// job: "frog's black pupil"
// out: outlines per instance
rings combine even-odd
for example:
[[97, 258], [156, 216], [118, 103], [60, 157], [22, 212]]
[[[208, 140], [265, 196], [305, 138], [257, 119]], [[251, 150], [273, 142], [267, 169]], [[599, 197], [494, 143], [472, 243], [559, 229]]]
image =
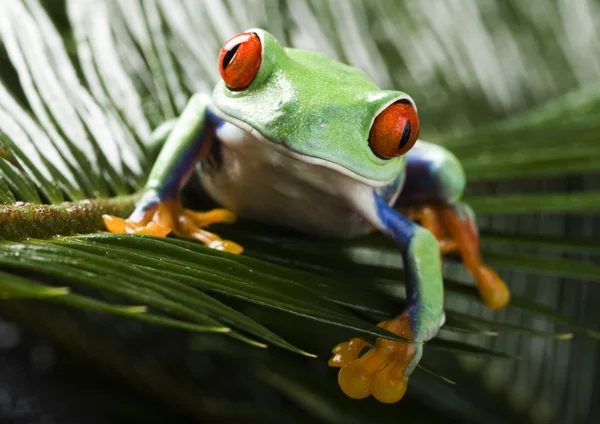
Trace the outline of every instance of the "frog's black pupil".
[[235, 55], [241, 44], [237, 44], [230, 50], [225, 54], [222, 65], [223, 69], [224, 71], [230, 63], [232, 59]]
[[404, 148], [405, 146], [408, 142], [410, 138], [411, 132], [411, 126], [409, 121], [407, 121], [402, 134], [401, 137], [398, 147], [399, 150]]

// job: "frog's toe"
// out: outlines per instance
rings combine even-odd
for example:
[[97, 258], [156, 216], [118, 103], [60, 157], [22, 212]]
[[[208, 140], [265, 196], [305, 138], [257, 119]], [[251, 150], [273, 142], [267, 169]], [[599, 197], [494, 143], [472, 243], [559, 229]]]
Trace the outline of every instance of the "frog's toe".
[[476, 281], [478, 290], [483, 303], [489, 308], [493, 310], [498, 310], [503, 308], [510, 302], [510, 291], [504, 281], [491, 269], [483, 265], [474, 270], [473, 274]]
[[237, 219], [236, 215], [231, 211], [227, 209], [215, 209], [205, 212], [197, 212], [187, 209], [183, 212], [191, 219], [200, 227], [216, 223], [225, 223], [230, 224], [234, 223]]
[[403, 362], [399, 361], [391, 363], [373, 376], [370, 386], [371, 394], [378, 400], [383, 403], [395, 403], [402, 399], [406, 391], [408, 383], [408, 377], [403, 374], [406, 367]]
[[208, 247], [218, 250], [224, 251], [235, 254], [239, 254], [243, 252], [243, 247], [232, 241], [223, 239], [217, 235], [208, 231], [202, 229], [194, 225], [187, 225], [183, 226], [179, 226], [174, 232], [179, 237], [198, 240]]
[[228, 240], [224, 240], [219, 238], [218, 240], [214, 240], [208, 244], [208, 247], [218, 250], [224, 251], [235, 254], [239, 254], [243, 252], [243, 247], [236, 243], [232, 241]]
[[122, 218], [110, 215], [104, 214], [102, 217], [106, 227], [109, 232], [116, 233], [127, 233], [128, 226], [126, 220]]
[[340, 343], [331, 351], [335, 354], [328, 362], [328, 365], [334, 367], [342, 367], [355, 360], [358, 358], [362, 350], [370, 344], [360, 338], [354, 338], [349, 341]]
[[[372, 395], [378, 400], [384, 403], [394, 403], [400, 400], [405, 394], [408, 381], [407, 368], [414, 357], [416, 352], [416, 344], [399, 342], [379, 338], [374, 346], [363, 356], [359, 357], [361, 350], [369, 344], [359, 339], [353, 339], [348, 342], [339, 344], [333, 351], [335, 355], [329, 360], [329, 365], [341, 367], [338, 376], [338, 382], [343, 392], [348, 396], [355, 399], [361, 399]], [[402, 314], [399, 318], [379, 324], [383, 327], [402, 337], [413, 338], [406, 315]]]
[[363, 356], [348, 363], [341, 368], [338, 375], [338, 382], [343, 392], [348, 396], [355, 399], [361, 399], [372, 395], [378, 400], [385, 403], [393, 403], [399, 401], [405, 393], [408, 381], [408, 377], [405, 373], [407, 367], [414, 355], [414, 348], [412, 344], [378, 339], [375, 345]]
[[377, 354], [376, 349], [372, 349], [361, 357], [349, 363], [341, 368], [338, 374], [338, 383], [343, 392], [349, 397], [355, 399], [362, 399], [367, 397], [371, 394], [370, 385], [373, 375], [377, 370], [385, 365], [385, 358]]
[[133, 229], [129, 232], [133, 234], [144, 235], [149, 235], [161, 237], [165, 237], [173, 230], [169, 227], [166, 227], [162, 225], [152, 221], [145, 225], [135, 225], [134, 223]]
[[240, 245], [232, 241], [226, 240], [211, 232], [202, 229], [201, 226], [208, 225], [214, 223], [230, 223], [235, 221], [235, 215], [230, 211], [223, 209], [216, 209], [205, 213], [200, 213], [188, 210], [182, 210], [177, 219], [177, 224], [174, 233], [179, 237], [198, 240], [207, 246], [211, 248], [236, 254], [242, 253], [243, 249]]
[[108, 230], [113, 233], [136, 234], [141, 234], [159, 236], [163, 237], [167, 235], [171, 232], [171, 228], [169, 227], [153, 221], [147, 222], [137, 222], [110, 215], [103, 215], [102, 217]]

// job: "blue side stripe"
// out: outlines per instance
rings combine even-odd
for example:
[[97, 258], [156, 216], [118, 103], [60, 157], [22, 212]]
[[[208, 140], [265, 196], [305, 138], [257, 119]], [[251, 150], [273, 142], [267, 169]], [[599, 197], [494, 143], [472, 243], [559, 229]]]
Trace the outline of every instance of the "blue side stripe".
[[[391, 207], [379, 196], [374, 192], [375, 201], [377, 213], [386, 233], [398, 244], [401, 250], [406, 281], [406, 290], [407, 302], [410, 308], [418, 308], [422, 301], [420, 297], [419, 284], [419, 277], [414, 273], [414, 269], [409, 265], [411, 256], [414, 254], [411, 250], [411, 242], [415, 235], [416, 230], [420, 227], [396, 211]], [[411, 326], [414, 331], [418, 331], [419, 327], [417, 320], [411, 315]]]
[[374, 191], [374, 195], [377, 213], [379, 218], [388, 234], [389, 235], [402, 246], [407, 248], [414, 234], [415, 224], [405, 218], [386, 203], [385, 200]]
[[192, 148], [179, 158], [175, 169], [160, 191], [160, 195], [161, 199], [174, 199], [178, 194], [180, 190], [179, 185], [184, 175], [191, 171], [196, 164], [198, 155], [204, 143], [207, 129], [211, 130], [215, 130], [222, 126], [225, 122], [209, 110], [206, 110], [206, 120], [201, 131], [197, 136], [197, 141], [192, 144]]
[[225, 121], [216, 115], [209, 109], [207, 109], [206, 113], [206, 117], [208, 121], [214, 127], [216, 131], [217, 130], [225, 124]]

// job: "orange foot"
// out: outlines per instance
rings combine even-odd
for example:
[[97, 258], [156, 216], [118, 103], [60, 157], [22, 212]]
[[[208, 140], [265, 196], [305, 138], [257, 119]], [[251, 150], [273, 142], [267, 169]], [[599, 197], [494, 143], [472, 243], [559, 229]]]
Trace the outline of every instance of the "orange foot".
[[489, 308], [495, 310], [504, 308], [510, 300], [510, 293], [504, 281], [491, 269], [484, 264], [481, 257], [479, 246], [479, 236], [476, 226], [463, 206], [442, 205], [426, 206], [401, 210], [409, 219], [417, 221], [439, 239], [442, 254], [450, 254], [459, 253], [467, 269], [475, 280], [482, 301]]
[[115, 233], [142, 234], [160, 236], [166, 236], [171, 232], [180, 237], [199, 240], [208, 247], [237, 254], [242, 252], [243, 248], [234, 242], [222, 239], [218, 236], [200, 228], [215, 223], [233, 223], [237, 218], [231, 211], [224, 209], [215, 209], [204, 213], [196, 212], [185, 208], [177, 201], [161, 201], [157, 205], [147, 209], [142, 218], [134, 221], [109, 215], [102, 215], [108, 231]]
[[[338, 383], [343, 392], [352, 399], [362, 399], [372, 395], [382, 403], [394, 403], [402, 399], [407, 389], [408, 377], [407, 368], [417, 353], [417, 349], [422, 350], [422, 345], [394, 341], [378, 338], [374, 347], [360, 339], [354, 338], [349, 341], [338, 344], [332, 351], [334, 355], [328, 362], [329, 366], [341, 368], [338, 374]], [[413, 333], [410, 327], [407, 312], [392, 320], [382, 322], [378, 325], [401, 337], [413, 340]], [[372, 346], [368, 352], [360, 356], [361, 351], [368, 346]]]

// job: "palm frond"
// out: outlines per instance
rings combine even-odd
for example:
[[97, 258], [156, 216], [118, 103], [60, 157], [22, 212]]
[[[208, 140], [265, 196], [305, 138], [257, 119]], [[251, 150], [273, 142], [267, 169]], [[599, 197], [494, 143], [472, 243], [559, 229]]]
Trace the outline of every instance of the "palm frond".
[[[443, 359], [424, 367], [440, 378], [436, 365], [450, 359], [449, 353], [501, 360], [502, 367], [518, 374], [525, 361], [506, 360], [524, 356], [517, 343], [562, 343], [576, 333], [600, 340], [600, 330], [574, 311], [549, 306], [542, 290], [526, 292], [525, 282], [539, 275], [547, 285], [560, 276], [583, 290], [599, 281], [600, 267], [589, 258], [600, 251], [589, 230], [567, 239], [557, 235], [495, 224], [513, 219], [552, 219], [557, 213], [588, 214], [600, 211], [598, 184], [576, 184], [576, 190], [566, 190], [560, 185], [547, 191], [545, 180], [595, 173], [600, 155], [597, 145], [600, 92], [589, 88], [594, 79], [589, 74], [564, 71], [598, 65], [597, 55], [563, 54], [554, 38], [545, 36], [552, 27], [537, 22], [532, 8], [517, 0], [489, 6], [485, 14], [478, 8], [430, 7], [425, 3], [340, 1], [231, 2], [68, 0], [64, 8], [35, 0], [5, 0], [0, 6], [0, 176], [0, 292], [1, 306], [18, 299], [69, 306], [197, 333], [217, 333], [258, 348], [271, 345], [303, 355], [319, 354], [319, 362], [333, 344], [354, 334], [371, 341], [377, 336], [398, 338], [373, 324], [396, 313], [404, 306], [399, 253], [382, 237], [373, 235], [350, 243], [321, 242], [249, 222], [217, 230], [246, 248], [245, 256], [217, 252], [187, 241], [101, 234], [103, 212], [127, 217], [145, 180], [154, 155], [150, 132], [163, 121], [178, 116], [191, 92], [208, 91], [218, 76], [214, 62], [223, 39], [249, 27], [265, 26], [287, 45], [322, 51], [363, 69], [383, 87], [399, 87], [413, 95], [420, 106], [425, 135], [457, 153], [472, 184], [466, 199], [480, 216], [486, 260], [506, 275], [515, 294], [507, 311], [493, 316], [480, 310], [477, 293], [458, 262], [446, 263], [447, 323], [440, 336], [427, 344]], [[354, 413], [366, 418], [373, 405], [340, 410], [333, 382], [324, 389], [317, 382], [324, 377], [298, 376], [271, 360], [251, 374], [281, 391], [326, 422], [347, 422]], [[477, 55], [460, 33], [485, 40], [492, 46], [512, 45], [511, 60], [505, 63], [489, 53]], [[487, 72], [491, 62], [500, 70], [501, 80], [491, 80]], [[557, 52], [551, 62], [538, 52], [543, 48]], [[568, 20], [570, 11], [558, 13], [554, 4], [552, 13]], [[542, 47], [528, 48], [533, 36]], [[439, 16], [445, 16], [449, 25], [437, 25]], [[252, 308], [269, 311], [253, 315]], [[589, 5], [591, 16], [599, 11]], [[535, 34], [522, 34], [527, 27]]]

